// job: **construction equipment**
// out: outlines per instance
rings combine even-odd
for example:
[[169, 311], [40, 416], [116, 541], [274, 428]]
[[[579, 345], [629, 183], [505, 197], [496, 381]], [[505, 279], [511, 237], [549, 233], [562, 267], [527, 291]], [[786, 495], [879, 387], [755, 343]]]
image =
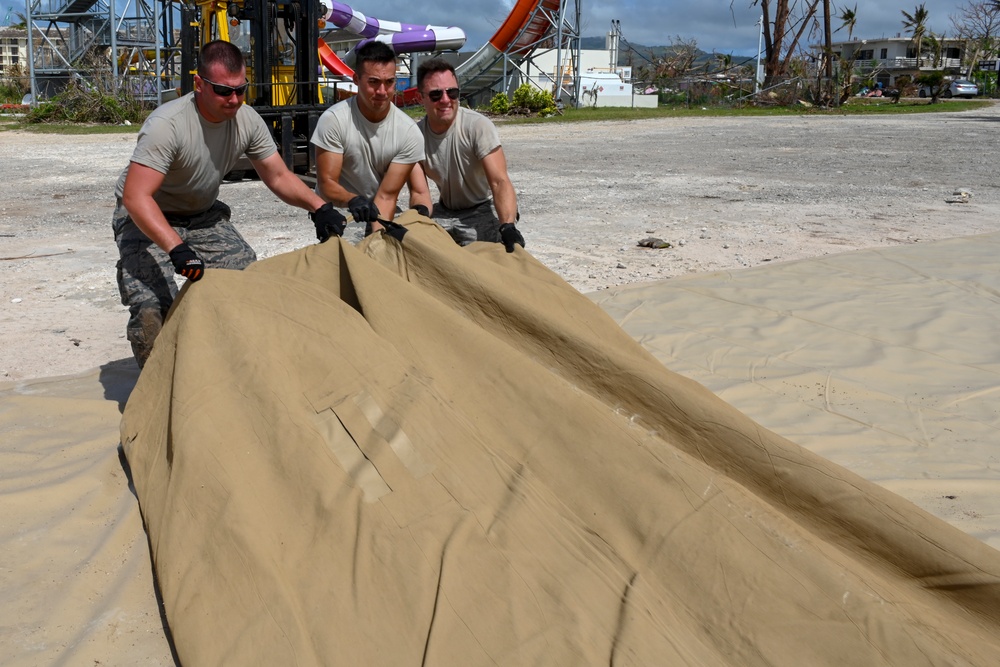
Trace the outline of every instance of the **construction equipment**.
[[[33, 101], [54, 95], [71, 80], [93, 82], [109, 71], [114, 84], [155, 105], [193, 90], [199, 48], [215, 38], [235, 43], [245, 53], [249, 86], [245, 100], [268, 122], [286, 165], [301, 176], [315, 172], [315, 153], [309, 141], [321, 113], [336, 100], [339, 90], [323, 83], [323, 67], [334, 80], [346, 81], [350, 76], [351, 51], [341, 60], [321, 38], [329, 26], [354, 34], [356, 41], [375, 39], [390, 44], [397, 53], [455, 51], [466, 42], [461, 28], [406, 24], [371, 18], [341, 2], [313, 0], [132, 0], [124, 6], [108, 0], [28, 0], [28, 33]], [[569, 44], [570, 62], [557, 61], [560, 96], [567, 72], [577, 72], [580, 0], [517, 0], [506, 21], [490, 42], [457, 68], [464, 99], [477, 101], [497, 86], [506, 91], [525, 73], [520, 70], [536, 50], [554, 48], [560, 53]], [[233, 180], [253, 171], [248, 160], [229, 175]], [[416, 91], [409, 87], [396, 98], [406, 103], [415, 103]]]
[[316, 0], [209, 0], [194, 4], [166, 2], [164, 12], [177, 11], [182, 19], [177, 42], [165, 50], [180, 59], [180, 93], [184, 94], [192, 90], [198, 49], [210, 40], [221, 39], [233, 42], [246, 53], [249, 86], [246, 99], [271, 127], [277, 144], [287, 166], [300, 174], [313, 171], [315, 154], [309, 140], [318, 118], [330, 101], [322, 99], [319, 80], [320, 61], [318, 47], [320, 26], [327, 9]]

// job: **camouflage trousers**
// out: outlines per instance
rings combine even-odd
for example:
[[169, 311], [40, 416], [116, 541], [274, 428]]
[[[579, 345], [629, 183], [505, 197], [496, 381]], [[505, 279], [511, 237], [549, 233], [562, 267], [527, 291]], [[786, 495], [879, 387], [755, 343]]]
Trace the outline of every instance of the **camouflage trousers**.
[[[129, 308], [130, 316], [125, 332], [139, 366], [143, 366], [151, 350], [156, 336], [178, 292], [174, 269], [168, 255], [147, 237], [133, 222], [119, 199], [113, 217], [113, 233], [120, 255], [117, 265], [117, 280], [122, 304]], [[230, 222], [230, 208], [221, 201], [216, 201], [211, 208], [203, 213], [191, 215], [166, 214], [165, 217], [181, 238], [205, 263], [207, 268], [242, 269], [256, 260], [256, 254]]]
[[458, 210], [449, 209], [439, 202], [433, 207], [433, 220], [446, 230], [459, 245], [465, 246], [477, 241], [492, 242], [500, 242], [499, 227], [499, 221], [494, 213], [491, 200], [471, 208]]

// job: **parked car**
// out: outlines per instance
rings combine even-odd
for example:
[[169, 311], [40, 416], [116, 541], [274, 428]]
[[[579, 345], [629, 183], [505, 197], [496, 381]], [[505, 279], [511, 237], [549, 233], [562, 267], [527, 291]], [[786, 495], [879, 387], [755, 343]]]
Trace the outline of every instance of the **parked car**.
[[[945, 98], [958, 97], [966, 97], [971, 98], [977, 96], [979, 92], [977, 84], [971, 81], [962, 79], [950, 81], [948, 86], [942, 89], [940, 96]], [[931, 92], [929, 87], [925, 86], [919, 90], [919, 97], [924, 98], [931, 96]]]

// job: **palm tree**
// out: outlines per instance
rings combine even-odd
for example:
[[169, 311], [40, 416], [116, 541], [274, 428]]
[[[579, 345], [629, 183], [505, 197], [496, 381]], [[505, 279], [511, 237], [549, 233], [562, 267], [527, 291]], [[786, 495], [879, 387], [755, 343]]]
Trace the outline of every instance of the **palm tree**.
[[[838, 70], [838, 78], [840, 79], [842, 87], [839, 102], [843, 103], [850, 96], [853, 78], [853, 68], [855, 59], [858, 51], [855, 49], [852, 55], [847, 61], [843, 63]], [[853, 9], [842, 9], [838, 18], [841, 23], [836, 32], [846, 27], [848, 30], [848, 42], [851, 38], [857, 21], [857, 3]]]
[[722, 73], [728, 74], [732, 66], [732, 54], [720, 54], [716, 53], [715, 57], [718, 67]]
[[916, 7], [912, 15], [905, 11], [900, 12], [905, 16], [903, 22], [904, 29], [912, 35], [916, 51], [916, 62], [918, 70], [921, 66], [921, 54], [923, 43], [923, 38], [927, 30], [928, 12], [923, 3]]
[[828, 103], [829, 103], [833, 96], [833, 63], [830, 7], [830, 0], [823, 0], [824, 56], [824, 66], [827, 90], [825, 97]]
[[933, 57], [932, 66], [936, 69], [941, 67], [944, 48], [945, 35], [938, 36], [931, 32], [925, 38], [930, 52]]
[[[843, 9], [838, 18], [841, 22], [841, 24], [834, 33], [846, 27], [848, 30], [848, 42], [852, 38], [854, 28], [856, 27], [857, 17], [857, 3], [853, 9]], [[1000, 3], [1000, 0], [993, 0], [996, 2]]]
[[22, 30], [27, 30], [27, 17], [22, 12], [14, 12], [18, 22], [11, 23], [11, 12], [13, 11], [13, 7], [9, 7], [4, 20], [4, 25], [10, 28]]

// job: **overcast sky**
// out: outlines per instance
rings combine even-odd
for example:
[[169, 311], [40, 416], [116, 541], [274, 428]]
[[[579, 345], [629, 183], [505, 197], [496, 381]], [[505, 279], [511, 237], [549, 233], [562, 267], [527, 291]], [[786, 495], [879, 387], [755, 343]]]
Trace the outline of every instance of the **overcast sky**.
[[[668, 44], [678, 36], [685, 40], [693, 39], [703, 51], [755, 56], [758, 46], [760, 10], [747, 0], [735, 0], [731, 6], [728, 0], [582, 0], [582, 36], [603, 36], [608, 32], [612, 19], [620, 20], [623, 36], [630, 42], [651, 46]], [[424, 23], [436, 25], [453, 25], [464, 29], [469, 38], [465, 50], [475, 50], [489, 39], [509, 12], [514, 0], [433, 0], [418, 4], [410, 0], [372, 0], [369, 7], [363, 0], [340, 0], [354, 9], [378, 18], [408, 23]], [[893, 36], [903, 31], [901, 10], [912, 14], [920, 1], [908, 0], [900, 4], [891, 0], [831, 0], [833, 17], [839, 15], [842, 9], [857, 6], [858, 21], [854, 33], [859, 38]], [[969, 0], [923, 0], [929, 14], [929, 29], [938, 34], [951, 30], [949, 16]], [[846, 29], [833, 34], [834, 41], [847, 39]], [[833, 20], [832, 29], [839, 27], [839, 21]]]
[[[582, 0], [582, 36], [603, 36], [609, 31], [613, 19], [620, 21], [624, 38], [632, 43], [650, 46], [666, 45], [677, 39], [694, 40], [703, 51], [754, 56], [758, 47], [760, 10], [745, 0], [673, 0]], [[456, 26], [464, 29], [469, 39], [464, 50], [476, 50], [488, 40], [507, 16], [515, 0], [432, 0], [420, 3], [408, 0], [340, 0], [354, 9], [380, 19], [408, 23]], [[902, 11], [913, 13], [920, 1], [909, 0], [900, 4], [892, 0], [831, 0], [834, 31], [841, 25], [835, 18], [843, 9], [857, 6], [858, 20], [854, 35], [860, 38], [890, 37], [903, 32]], [[967, 5], [970, 0], [923, 0], [930, 17], [929, 29], [938, 34], [951, 32], [949, 16], [957, 13], [958, 7]], [[24, 4], [4, 0], [0, 5], [5, 14], [9, 6], [16, 12], [24, 12]], [[835, 41], [847, 39], [847, 30], [841, 30], [832, 36]]]

